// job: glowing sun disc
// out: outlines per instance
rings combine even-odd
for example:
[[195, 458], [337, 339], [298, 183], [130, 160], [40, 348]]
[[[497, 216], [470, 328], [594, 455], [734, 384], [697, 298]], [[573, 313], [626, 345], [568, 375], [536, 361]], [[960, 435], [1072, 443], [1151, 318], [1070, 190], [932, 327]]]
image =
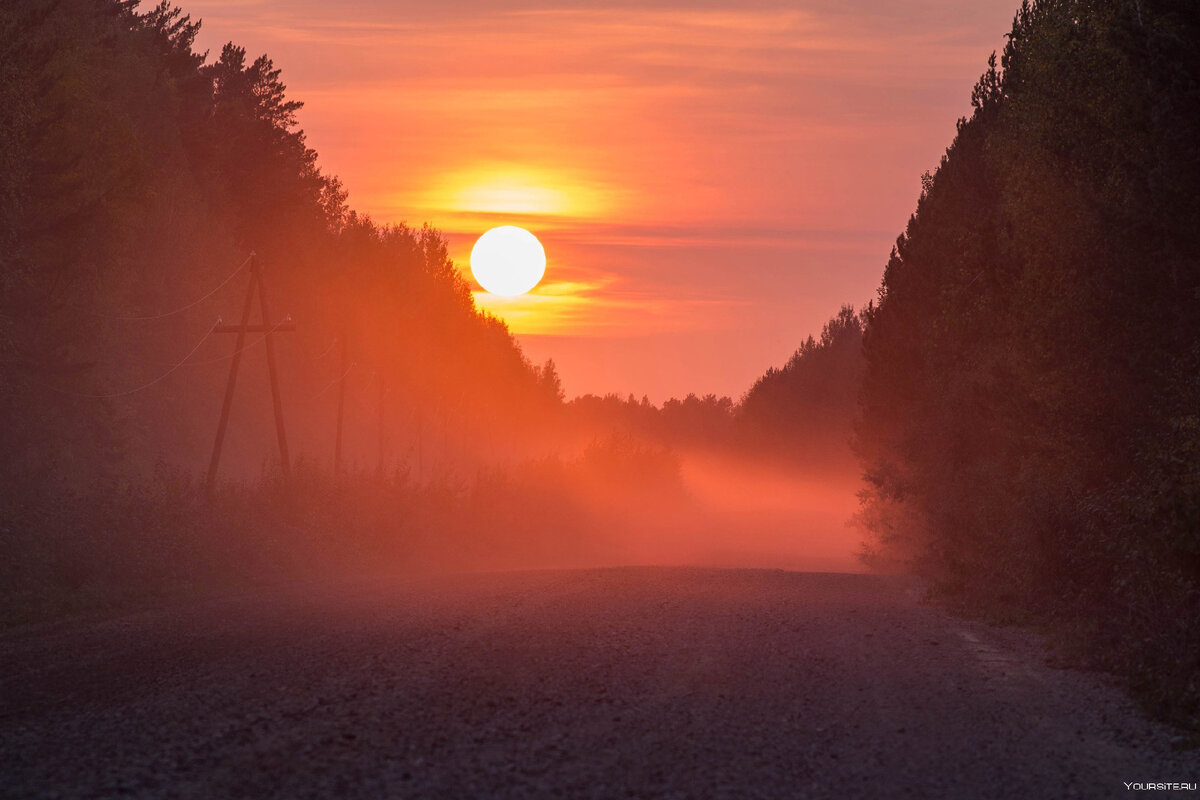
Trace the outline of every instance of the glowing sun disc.
[[524, 294], [536, 286], [545, 274], [546, 260], [544, 248], [531, 232], [516, 226], [506, 225], [490, 229], [482, 234], [473, 246], [470, 256], [471, 271], [477, 281], [487, 291], [498, 296], [515, 297]]

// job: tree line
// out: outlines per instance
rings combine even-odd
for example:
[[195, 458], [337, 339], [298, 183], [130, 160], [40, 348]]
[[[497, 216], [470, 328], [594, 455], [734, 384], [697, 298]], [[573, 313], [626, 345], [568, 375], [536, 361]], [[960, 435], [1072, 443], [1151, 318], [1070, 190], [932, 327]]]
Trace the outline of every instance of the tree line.
[[877, 564], [900, 564], [927, 576], [943, 595], [996, 616], [1050, 622], [1094, 662], [1125, 674], [1161, 709], [1194, 724], [1200, 705], [1200, 406], [1200, 5], [1178, 0], [1041, 0], [1022, 3], [998, 64], [994, 56], [971, 96], [972, 106], [936, 171], [925, 176], [917, 207], [887, 262], [878, 298], [865, 313], [863, 403], [856, 438], [868, 481], [860, 521], [870, 535], [868, 556]]

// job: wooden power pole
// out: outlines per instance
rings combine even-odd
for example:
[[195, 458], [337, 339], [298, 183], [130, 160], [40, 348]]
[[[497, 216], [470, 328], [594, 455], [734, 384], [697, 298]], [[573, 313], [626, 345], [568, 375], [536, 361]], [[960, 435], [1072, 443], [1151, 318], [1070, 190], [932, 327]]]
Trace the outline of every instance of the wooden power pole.
[[347, 350], [348, 326], [344, 325], [341, 337], [340, 348], [340, 356], [342, 377], [340, 380], [335, 441], [334, 468], [335, 477], [341, 475], [343, 431], [344, 408], [346, 389], [346, 378], [349, 372], [347, 364]]
[[385, 421], [384, 406], [386, 393], [386, 389], [384, 377], [380, 374], [378, 380], [378, 464], [377, 471], [380, 476], [384, 475], [385, 452]]
[[[257, 255], [251, 254], [251, 277], [243, 307], [240, 325], [216, 325], [214, 333], [236, 333], [235, 345], [217, 432], [205, 483], [206, 493], [211, 498], [213, 494], [224, 438], [230, 415], [236, 382], [247, 333], [260, 333], [264, 334], [277, 437], [284, 477], [290, 480], [290, 460], [287, 443], [273, 339], [274, 333], [294, 331], [295, 325], [287, 321], [272, 325], [261, 267]], [[249, 324], [256, 288], [260, 299], [261, 324], [255, 325]]]

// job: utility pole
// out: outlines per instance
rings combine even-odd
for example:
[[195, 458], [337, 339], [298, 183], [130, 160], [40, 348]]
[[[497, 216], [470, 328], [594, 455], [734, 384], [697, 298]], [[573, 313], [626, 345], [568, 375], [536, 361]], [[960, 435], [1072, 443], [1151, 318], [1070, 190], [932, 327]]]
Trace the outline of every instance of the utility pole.
[[[275, 357], [273, 337], [275, 333], [295, 331], [295, 326], [289, 319], [273, 326], [271, 322], [262, 271], [257, 255], [251, 253], [251, 277], [243, 307], [240, 325], [232, 326], [219, 324], [212, 329], [214, 333], [236, 333], [235, 345], [215, 441], [205, 482], [206, 494], [211, 499], [215, 489], [215, 482], [232, 405], [235, 387], [247, 333], [264, 333], [277, 437], [284, 477], [290, 480], [290, 464]], [[258, 325], [249, 324], [256, 288], [259, 294], [262, 322]]]
[[417, 473], [418, 479], [423, 479], [424, 475], [423, 458], [424, 409], [424, 401], [421, 399], [417, 414]]
[[274, 330], [271, 325], [265, 286], [262, 275], [262, 270], [255, 258], [251, 271], [255, 277], [259, 292], [260, 306], [263, 325], [266, 329], [265, 342], [277, 438], [281, 459], [282, 471], [285, 479], [290, 480], [290, 459], [285, 430], [274, 345]]
[[384, 406], [385, 394], [385, 382], [382, 374], [379, 375], [378, 396], [378, 472], [381, 477], [384, 471], [384, 460], [385, 450], [384, 446], [385, 426]]
[[334, 465], [335, 478], [341, 474], [344, 408], [346, 389], [346, 378], [348, 374], [347, 359], [347, 328], [344, 324], [340, 344], [340, 357], [342, 378], [340, 382], [338, 404], [335, 444]]

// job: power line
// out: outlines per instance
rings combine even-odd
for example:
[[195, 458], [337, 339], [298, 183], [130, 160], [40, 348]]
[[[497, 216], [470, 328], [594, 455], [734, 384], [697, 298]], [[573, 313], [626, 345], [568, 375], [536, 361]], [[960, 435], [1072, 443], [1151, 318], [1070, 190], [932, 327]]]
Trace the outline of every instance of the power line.
[[342, 375], [330, 382], [313, 396], [312, 396], [311, 400], [315, 400], [321, 396], [332, 387], [344, 380], [355, 367], [357, 363], [351, 363]]
[[[228, 361], [254, 347], [266, 341], [269, 336], [284, 326], [291, 325], [291, 318], [287, 317], [282, 321], [272, 326], [270, 330], [232, 353], [198, 361], [191, 362], [186, 366], [201, 366]], [[218, 319], [217, 325], [221, 325], [221, 320]], [[215, 332], [216, 326], [214, 328], [210, 333]]]
[[[327, 348], [319, 355], [315, 357], [310, 357], [310, 361], [318, 361], [322, 359], [331, 352], [333, 348], [337, 345], [339, 339], [336, 335]], [[307, 356], [307, 349], [306, 354]]]
[[46, 382], [31, 378], [34, 382], [60, 394], [71, 396], [94, 399], [112, 399], [131, 395], [149, 388], [164, 380], [185, 364], [188, 360], [213, 334], [215, 326], [210, 329], [184, 357], [165, 372], [152, 380], [132, 389], [120, 392], [99, 394], [77, 392], [60, 388]]
[[[228, 354], [205, 359], [188, 362], [182, 366], [191, 367], [209, 365], [228, 361], [240, 354], [245, 352], [264, 342], [269, 334], [275, 332], [285, 326], [292, 325], [290, 316], [274, 326], [265, 334], [261, 335], [247, 343], [240, 349]], [[165, 365], [173, 362], [164, 361], [148, 362], [157, 365]], [[218, 317], [217, 326], [222, 325], [222, 319]]]
[[93, 312], [96, 316], [119, 321], [151, 321], [161, 319], [179, 314], [192, 308], [209, 299], [231, 282], [250, 262], [255, 257], [252, 252], [238, 267], [213, 289], [201, 297], [183, 306], [170, 311], [152, 315], [108, 315], [97, 312]]

